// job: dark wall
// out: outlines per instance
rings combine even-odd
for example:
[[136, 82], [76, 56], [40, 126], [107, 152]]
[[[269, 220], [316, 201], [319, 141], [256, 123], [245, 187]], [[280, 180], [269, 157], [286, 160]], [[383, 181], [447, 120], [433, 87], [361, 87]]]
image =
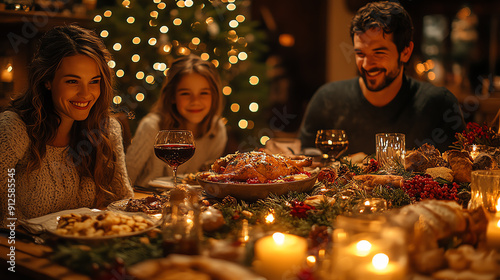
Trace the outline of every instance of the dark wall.
[[[307, 103], [319, 86], [325, 83], [326, 63], [325, 59], [326, 51], [326, 21], [327, 1], [274, 0], [252, 0], [252, 19], [259, 21], [268, 34], [268, 42], [270, 49], [268, 64], [271, 68], [270, 75], [272, 79], [270, 98], [274, 109], [289, 114], [294, 114], [294, 118], [278, 124], [273, 125], [286, 132], [294, 132], [298, 129], [303, 112]], [[279, 41], [279, 36], [285, 34], [292, 35], [295, 43], [291, 46], [282, 46]]]

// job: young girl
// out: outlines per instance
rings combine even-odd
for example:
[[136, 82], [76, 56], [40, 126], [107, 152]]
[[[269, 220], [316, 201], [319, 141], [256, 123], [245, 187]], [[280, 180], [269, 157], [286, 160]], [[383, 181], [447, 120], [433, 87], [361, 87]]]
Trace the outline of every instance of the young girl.
[[63, 210], [84, 207], [103, 207], [115, 200], [131, 197], [133, 193], [128, 178], [125, 166], [120, 124], [109, 116], [109, 108], [113, 92], [112, 85], [112, 73], [107, 63], [110, 59], [110, 54], [94, 32], [77, 26], [59, 26], [47, 32], [43, 37], [29, 69], [28, 89], [13, 100], [5, 112], [0, 114], [0, 180], [0, 215], [3, 226], [14, 219], [27, 219]]
[[194, 55], [190, 55], [175, 60], [169, 70], [159, 99], [153, 107], [152, 111], [141, 120], [131, 144], [126, 153], [126, 162], [129, 175], [133, 185], [146, 186], [151, 179], [164, 176], [169, 176], [173, 173], [166, 163], [156, 157], [153, 148], [156, 135], [159, 130], [178, 129], [191, 130], [195, 137], [196, 150], [194, 156], [188, 161], [178, 167], [178, 174], [195, 172], [199, 171], [203, 164], [214, 161], [223, 154], [227, 140], [226, 129], [220, 117], [222, 109], [222, 95], [219, 75], [214, 65]]

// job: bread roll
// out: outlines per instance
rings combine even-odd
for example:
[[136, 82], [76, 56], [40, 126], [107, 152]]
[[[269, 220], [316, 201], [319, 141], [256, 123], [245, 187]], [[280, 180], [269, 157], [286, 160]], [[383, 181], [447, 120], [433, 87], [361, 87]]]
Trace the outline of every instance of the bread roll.
[[432, 167], [434, 168], [429, 168], [424, 172], [429, 175], [434, 179], [441, 178], [450, 182], [453, 182], [454, 177], [453, 176], [453, 170], [450, 169], [445, 167]]

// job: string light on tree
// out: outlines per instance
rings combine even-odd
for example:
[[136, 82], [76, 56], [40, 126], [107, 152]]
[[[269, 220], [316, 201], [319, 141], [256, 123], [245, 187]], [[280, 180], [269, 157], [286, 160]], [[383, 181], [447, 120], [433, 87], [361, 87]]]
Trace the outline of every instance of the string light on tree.
[[122, 47], [123, 46], [119, 43], [115, 43], [113, 46], [113, 50], [118, 51], [120, 51]]
[[254, 102], [252, 102], [251, 104], [250, 102], [249, 109], [252, 112], [257, 112], [259, 110], [259, 106], [258, 103]]
[[231, 111], [236, 113], [237, 112], [240, 110], [240, 105], [236, 103], [231, 104], [231, 108], [230, 106]]
[[113, 103], [115, 104], [119, 104], [123, 101], [122, 100], [121, 96], [114, 96], [113, 99]]

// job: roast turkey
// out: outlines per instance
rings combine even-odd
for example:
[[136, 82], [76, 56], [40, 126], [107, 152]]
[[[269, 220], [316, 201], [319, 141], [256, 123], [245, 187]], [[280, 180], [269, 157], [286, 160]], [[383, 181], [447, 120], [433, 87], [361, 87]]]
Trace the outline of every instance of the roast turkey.
[[264, 184], [266, 181], [278, 179], [283, 176], [297, 174], [303, 172], [303, 167], [312, 165], [312, 158], [308, 157], [297, 160], [293, 160], [285, 156], [278, 154], [272, 154], [262, 151], [253, 151], [249, 152], [230, 154], [217, 160], [212, 164], [211, 168], [216, 174], [210, 176], [210, 180], [219, 181], [246, 181], [249, 179], [255, 179]]

